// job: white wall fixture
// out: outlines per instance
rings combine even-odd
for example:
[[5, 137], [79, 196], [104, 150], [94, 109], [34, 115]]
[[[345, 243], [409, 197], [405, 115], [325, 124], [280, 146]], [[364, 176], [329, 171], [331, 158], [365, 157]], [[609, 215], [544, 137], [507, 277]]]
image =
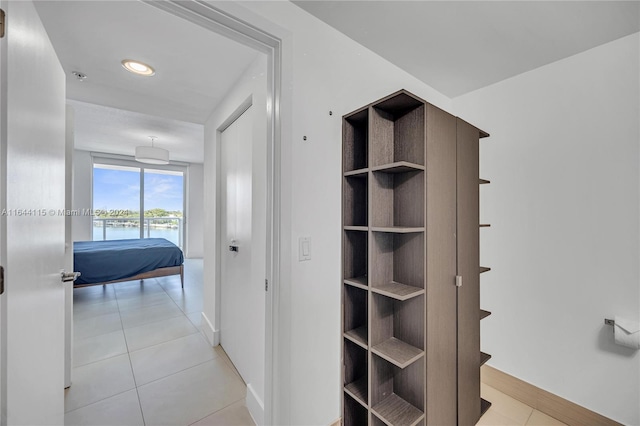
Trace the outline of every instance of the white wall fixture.
[[164, 165], [169, 164], [169, 151], [164, 149], [160, 148], [154, 146], [155, 139], [158, 137], [152, 136], [148, 136], [151, 140], [151, 146], [137, 146], [135, 150], [135, 157], [136, 161], [143, 163], [150, 164], [157, 164]]

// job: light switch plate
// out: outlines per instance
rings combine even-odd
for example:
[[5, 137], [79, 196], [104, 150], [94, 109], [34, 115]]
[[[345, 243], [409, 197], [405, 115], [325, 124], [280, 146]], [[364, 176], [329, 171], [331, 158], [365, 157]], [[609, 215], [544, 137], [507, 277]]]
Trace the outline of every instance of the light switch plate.
[[299, 237], [299, 261], [303, 261], [310, 260], [311, 258], [311, 238], [309, 237]]

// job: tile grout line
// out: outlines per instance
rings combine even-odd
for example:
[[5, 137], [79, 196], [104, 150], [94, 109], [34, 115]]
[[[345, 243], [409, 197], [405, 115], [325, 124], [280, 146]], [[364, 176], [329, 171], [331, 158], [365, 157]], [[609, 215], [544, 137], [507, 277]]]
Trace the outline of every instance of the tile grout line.
[[529, 421], [533, 415], [534, 411], [536, 410], [532, 408], [531, 406], [532, 410], [524, 424], [524, 426], [526, 426], [529, 422]]
[[232, 402], [211, 413], [210, 413], [203, 417], [189, 424], [188, 426], [192, 426], [197, 423], [208, 417], [220, 412], [221, 411], [235, 404], [243, 399], [244, 398], [239, 398], [239, 399]]
[[67, 414], [72, 413], [78, 410], [89, 407], [93, 405], [104, 401], [111, 398], [122, 395], [123, 394], [131, 391], [135, 389], [136, 388], [132, 388], [117, 393], [108, 397], [102, 398], [96, 401], [74, 408], [73, 410], [65, 411], [64, 415], [66, 416]]
[[[122, 331], [124, 338], [127, 351], [127, 355], [129, 362], [131, 370], [132, 377], [134, 382], [134, 387], [135, 389], [141, 416], [142, 417], [143, 425], [146, 425], [146, 423], [138, 389], [137, 381], [135, 375], [132, 362], [127, 340], [126, 334], [124, 330], [124, 325], [122, 321], [121, 313], [118, 301], [117, 293], [114, 288], [115, 297], [121, 324]], [[144, 281], [142, 279], [140, 283], [144, 285]]]
[[[193, 368], [198, 367], [202, 365], [215, 360], [215, 359], [220, 357], [220, 356], [216, 354], [217, 355], [213, 358], [202, 362], [185, 368], [162, 377], [153, 380], [146, 383], [142, 384], [139, 386], [136, 385], [136, 387], [143, 387], [148, 385], [159, 381], [173, 376], [180, 373], [184, 372]], [[225, 367], [230, 368], [229, 366], [225, 364]]]

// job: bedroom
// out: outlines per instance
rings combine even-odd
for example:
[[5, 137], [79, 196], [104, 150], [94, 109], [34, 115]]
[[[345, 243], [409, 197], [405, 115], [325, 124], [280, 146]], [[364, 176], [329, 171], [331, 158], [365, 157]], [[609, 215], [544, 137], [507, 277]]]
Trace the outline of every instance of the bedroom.
[[[495, 251], [489, 262], [496, 272], [490, 280], [510, 296], [511, 304], [494, 293], [496, 305], [485, 337], [491, 336], [495, 365], [506, 365], [514, 373], [612, 417], [622, 408], [615, 401], [615, 384], [621, 380], [634, 389], [627, 373], [637, 368], [633, 358], [605, 350], [608, 336], [601, 319], [621, 309], [634, 312], [637, 276], [635, 242], [624, 237], [618, 227], [637, 231], [637, 196], [625, 198], [619, 194], [637, 194], [637, 177], [631, 170], [637, 166], [637, 147], [634, 141], [594, 155], [605, 160], [602, 165], [590, 157], [572, 157], [561, 138], [552, 139], [556, 147], [538, 143], [549, 136], [544, 132], [575, 133], [590, 152], [597, 151], [598, 140], [611, 137], [585, 131], [579, 123], [597, 123], [601, 118], [581, 94], [588, 92], [620, 116], [620, 121], [606, 113], [606, 125], [621, 129], [611, 139], [628, 141], [635, 130], [621, 125], [623, 119], [636, 120], [624, 113], [635, 111], [634, 84], [625, 70], [635, 69], [635, 39], [623, 39], [531, 72], [476, 93], [451, 100], [442, 95], [303, 12], [286, 3], [271, 7], [252, 4], [243, 19], [262, 25], [287, 40], [287, 30], [297, 38], [289, 53], [296, 60], [296, 90], [289, 110], [284, 111], [288, 160], [284, 175], [297, 177], [290, 185], [288, 226], [283, 236], [289, 250], [296, 251], [298, 235], [313, 236], [313, 253], [323, 261], [287, 264], [285, 282], [303, 285], [286, 284], [294, 305], [281, 315], [292, 328], [286, 332], [295, 344], [282, 355], [282, 364], [291, 363], [290, 391], [282, 411], [295, 423], [309, 415], [318, 423], [329, 423], [338, 416], [338, 343], [332, 330], [339, 328], [339, 295], [326, 284], [338, 280], [338, 272], [325, 266], [339, 262], [334, 254], [339, 238], [331, 231], [339, 226], [339, 210], [335, 195], [329, 195], [339, 186], [338, 167], [327, 168], [317, 160], [326, 157], [331, 164], [338, 160], [339, 126], [324, 114], [332, 109], [335, 117], [403, 87], [475, 120], [495, 137], [510, 134], [493, 145], [485, 144], [488, 178], [506, 184], [483, 202], [507, 209], [503, 212], [492, 210], [507, 227], [496, 225], [492, 232], [503, 239], [505, 247], [519, 247], [518, 240], [535, 241], [537, 245], [524, 250]], [[600, 249], [597, 243], [584, 239], [585, 233], [574, 227], [562, 228], [545, 207], [558, 206], [562, 224], [570, 221], [570, 212], [577, 213], [569, 202], [590, 213], [594, 223], [603, 219], [617, 232], [596, 237], [610, 242], [605, 264], [594, 260], [592, 274], [580, 277], [579, 293], [557, 292], [563, 282], [579, 285], [570, 274]], [[598, 171], [599, 184], [593, 195], [614, 197], [617, 214], [608, 210], [605, 205], [589, 201], [588, 195], [592, 189], [588, 171]], [[571, 177], [571, 187], [558, 188], [548, 180], [537, 180], [541, 164], [555, 178]], [[331, 359], [330, 374], [305, 370], [304, 356], [318, 362]], [[543, 362], [535, 357], [536, 342], [551, 349], [543, 352], [558, 356], [553, 362]], [[535, 269], [534, 265], [554, 259], [570, 259], [571, 269], [555, 262], [549, 271]], [[515, 103], [518, 107], [506, 111], [498, 106], [514, 103], [518, 94], [536, 100], [529, 107]], [[349, 58], [358, 54], [381, 70], [372, 74]], [[512, 196], [524, 207], [533, 202], [526, 194], [535, 194], [535, 205], [542, 210], [513, 210]], [[519, 135], [516, 128], [534, 129], [539, 122], [554, 124], [540, 127], [538, 133]], [[570, 345], [563, 341], [564, 331], [556, 326], [559, 317], [572, 335]], [[314, 198], [306, 184], [311, 181], [327, 203]], [[498, 310], [520, 335], [496, 321]], [[339, 90], [328, 94], [317, 82], [328, 81]], [[591, 383], [597, 383], [612, 391], [604, 394], [589, 388]], [[623, 76], [615, 81], [598, 81], [598, 74]], [[502, 333], [518, 344], [513, 350], [499, 337]], [[523, 277], [528, 284], [510, 288], [507, 283]], [[314, 295], [314, 301], [331, 309], [319, 309], [307, 296]], [[570, 81], [574, 84], [559, 88], [556, 81]], [[306, 317], [311, 316], [327, 325], [320, 327]], [[522, 304], [517, 292], [524, 292], [528, 301]], [[575, 320], [568, 319], [563, 307], [575, 315]], [[576, 121], [561, 123], [559, 117], [570, 117]], [[511, 260], [519, 262], [517, 272], [511, 269]], [[555, 235], [563, 235], [559, 244], [552, 244]], [[488, 98], [501, 105], [486, 105], [483, 101]], [[525, 185], [528, 191], [517, 192], [516, 185]], [[539, 319], [536, 309], [550, 313]], [[517, 171], [507, 157], [518, 160]], [[304, 145], [300, 142], [305, 134], [311, 143]], [[309, 346], [315, 349], [313, 355], [302, 349]], [[501, 275], [500, 271], [512, 271], [512, 277]], [[505, 117], [518, 120], [511, 127]], [[591, 364], [607, 371], [589, 369]], [[553, 379], [566, 373], [566, 380]], [[323, 34], [323, 44], [314, 38]], [[336, 71], [333, 64], [345, 64]], [[575, 306], [586, 302], [585, 310]], [[327, 140], [333, 144], [327, 153]], [[603, 87], [593, 94], [592, 87]], [[554, 234], [537, 232], [541, 229]]]

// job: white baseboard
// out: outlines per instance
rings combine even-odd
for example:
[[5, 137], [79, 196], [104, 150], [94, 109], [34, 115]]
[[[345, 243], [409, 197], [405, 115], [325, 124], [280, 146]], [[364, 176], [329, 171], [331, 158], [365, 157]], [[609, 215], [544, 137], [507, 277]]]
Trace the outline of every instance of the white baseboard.
[[247, 384], [246, 404], [247, 408], [255, 423], [259, 426], [264, 425], [264, 405], [262, 401], [258, 396], [255, 391], [251, 383]]
[[218, 346], [220, 339], [220, 334], [218, 330], [215, 330], [212, 324], [207, 317], [204, 312], [201, 313], [202, 319], [202, 324], [201, 328], [205, 336], [209, 342], [213, 346]]

